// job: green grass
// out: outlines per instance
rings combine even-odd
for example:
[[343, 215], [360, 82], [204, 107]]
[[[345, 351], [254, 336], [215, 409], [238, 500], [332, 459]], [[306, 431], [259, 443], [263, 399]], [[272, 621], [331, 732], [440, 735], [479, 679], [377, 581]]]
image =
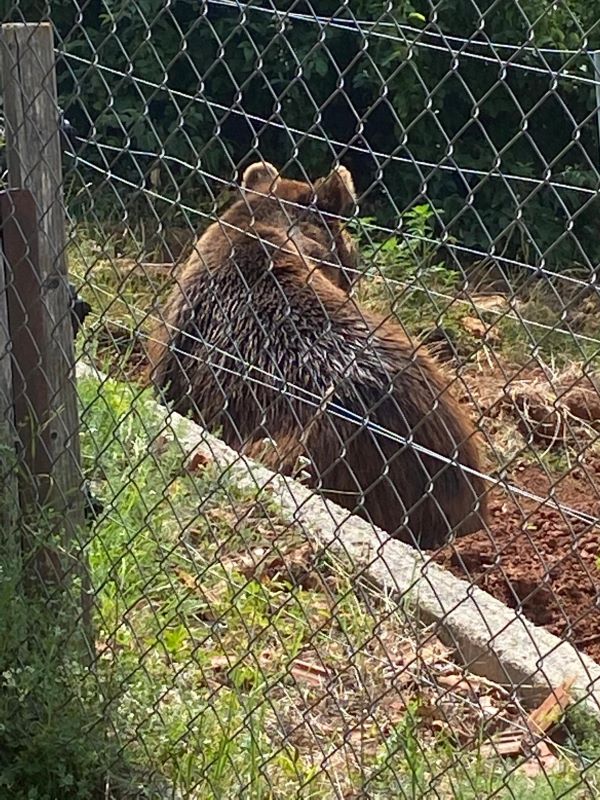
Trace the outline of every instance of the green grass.
[[492, 309], [485, 305], [485, 298], [470, 288], [465, 291], [465, 277], [441, 259], [432, 226], [433, 210], [424, 204], [406, 213], [402, 228], [409, 236], [391, 235], [383, 238], [370, 219], [358, 220], [352, 227], [360, 242], [365, 271], [358, 285], [358, 298], [365, 306], [395, 315], [409, 333], [426, 338], [431, 332], [443, 330], [464, 359], [481, 350], [481, 338], [470, 330], [464, 319], [481, 321], [487, 330], [488, 344], [496, 354], [519, 365], [527, 363], [533, 358], [552, 359], [558, 367], [577, 361], [588, 361], [599, 355], [599, 345], [589, 339], [597, 339], [596, 322], [598, 308], [591, 299], [583, 297], [580, 288], [559, 281], [557, 290], [541, 278], [532, 279], [531, 274], [512, 273], [509, 279], [515, 293], [500, 308]]
[[[452, 719], [464, 712], [447, 708], [448, 723], [439, 734], [430, 723], [435, 694], [423, 683], [390, 678], [410, 642], [425, 634], [404, 607], [360, 587], [351, 565], [320, 550], [297, 528], [286, 525], [270, 492], [241, 490], [227, 472], [211, 462], [187, 473], [178, 444], [164, 439], [164, 422], [148, 395], [129, 385], [85, 379], [81, 383], [84, 464], [94, 479], [94, 489], [108, 507], [91, 540], [90, 565], [97, 596], [97, 691], [90, 694], [89, 678], [80, 669], [68, 670], [68, 686], [107, 721], [104, 740], [89, 754], [86, 741], [76, 738], [75, 764], [89, 757], [89, 775], [101, 776], [115, 796], [161, 797], [160, 786], [175, 786], [184, 798], [332, 798], [362, 792], [371, 798], [437, 796], [476, 799], [495, 792], [504, 797], [551, 798], [571, 788], [570, 797], [583, 797], [580, 774], [565, 758], [564, 767], [551, 778], [510, 775], [511, 763], [477, 756], [482, 731], [474, 725], [470, 747], [459, 746], [452, 736]], [[60, 787], [61, 763], [71, 764], [74, 754], [41, 751], [43, 760], [53, 756], [55, 790], [19, 795], [15, 784], [10, 785], [14, 798], [90, 797], [77, 787], [67, 796]], [[59, 687], [44, 684], [37, 689], [37, 698], [54, 697]], [[64, 773], [75, 786], [82, 769], [65, 767]], [[39, 677], [42, 665], [35, 661], [32, 675]], [[52, 635], [39, 640], [49, 648]]]
[[[75, 576], [66, 576], [61, 591], [46, 578], [42, 580], [34, 565], [42, 549], [58, 556], [65, 551], [53, 530], [52, 515], [41, 513], [35, 525], [30, 521], [17, 527], [13, 503], [5, 484], [0, 486], [0, 519], [2, 523], [0, 542], [0, 797], [15, 800], [56, 800], [67, 797], [73, 800], [88, 800], [96, 791], [103, 758], [111, 758], [101, 719], [103, 711], [99, 696], [96, 676], [89, 668], [89, 651], [81, 634], [81, 581]], [[9, 514], [14, 524], [6, 523]]]
[[[479, 757], [479, 743], [486, 739], [478, 716], [469, 714], [457, 699], [437, 707], [437, 691], [430, 678], [422, 682], [412, 647], [428, 635], [410, 614], [410, 605], [394, 603], [362, 585], [349, 562], [320, 550], [298, 527], [286, 525], [270, 491], [239, 488], [228, 471], [211, 462], [186, 471], [175, 431], [170, 435], [150, 396], [129, 383], [81, 379], [83, 464], [106, 508], [88, 547], [92, 581], [97, 593], [95, 670], [87, 669], [73, 635], [77, 607], [76, 582], [57, 604], [25, 594], [14, 553], [5, 552], [0, 587], [0, 786], [11, 800], [51, 800], [171, 796], [165, 787], [175, 787], [183, 798], [335, 798], [340, 796], [481, 798], [490, 795], [523, 798], [585, 797], [581, 774], [568, 755], [557, 773], [529, 778], [514, 772], [515, 762]], [[469, 742], [456, 740], [454, 724], [469, 727]], [[583, 733], [591, 752], [598, 736], [584, 725]], [[588, 770], [588, 785], [600, 787], [597, 771]], [[415, 674], [410, 677], [401, 665], [411, 663]]]
[[[507, 763], [478, 760], [476, 748], [460, 752], [447, 736], [437, 737], [415, 708], [432, 704], [430, 694], [418, 686], [398, 693], [386, 675], [386, 653], [413, 639], [418, 626], [403, 606], [395, 606], [374, 594], [357, 591], [352, 566], [319, 551], [299, 528], [286, 526], [270, 493], [242, 490], [215, 464], [208, 463], [191, 475], [182, 469], [182, 455], [177, 443], [162, 441], [163, 421], [148, 396], [129, 386], [110, 381], [101, 386], [89, 379], [79, 385], [85, 408], [84, 454], [90, 469], [103, 472], [94, 489], [112, 506], [97, 530], [90, 558], [95, 585], [101, 587], [99, 611], [104, 667], [116, 692], [115, 725], [121, 742], [127, 742], [128, 762], [142, 772], [163, 776], [186, 797], [312, 798], [335, 797], [334, 785], [347, 792], [364, 789], [369, 797], [426, 796], [436, 788], [466, 800], [509, 785], [517, 796], [547, 798], [580, 782], [579, 773], [567, 767], [550, 780], [506, 776]], [[482, 732], [472, 730], [475, 743]]]

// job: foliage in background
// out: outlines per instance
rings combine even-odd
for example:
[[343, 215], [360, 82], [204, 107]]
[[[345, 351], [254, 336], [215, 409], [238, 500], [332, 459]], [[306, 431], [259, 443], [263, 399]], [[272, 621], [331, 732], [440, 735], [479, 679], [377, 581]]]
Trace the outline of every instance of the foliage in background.
[[[501, 4], [490, 0], [443, 0], [433, 8], [426, 0], [401, 0], [381, 17], [381, 2], [357, 0], [350, 5], [356, 19], [378, 22], [366, 38], [355, 30], [295, 20], [279, 21], [273, 14], [249, 9], [244, 12], [225, 3], [184, 0], [166, 5], [159, 0], [91, 0], [80, 10], [72, 0], [54, 0], [51, 5], [39, 3], [39, 15], [51, 14], [60, 50], [131, 75], [125, 78], [67, 58], [60, 63], [59, 85], [66, 112], [81, 131], [119, 149], [101, 155], [93, 145], [83, 146], [82, 155], [127, 178], [197, 206], [219, 187], [200, 171], [231, 180], [240, 162], [264, 156], [298, 174], [304, 169], [313, 178], [329, 169], [335, 154], [353, 170], [365, 195], [362, 211], [376, 214], [379, 222], [396, 223], [401, 212], [414, 203], [427, 202], [445, 213], [436, 223], [464, 246], [487, 250], [495, 239], [497, 252], [566, 269], [600, 257], [595, 227], [598, 201], [585, 194], [502, 178], [498, 174], [551, 179], [570, 185], [596, 187], [598, 147], [593, 84], [562, 78], [554, 82], [550, 73], [561, 68], [576, 78], [593, 76], [589, 56], [492, 49], [474, 44], [454, 48], [488, 57], [489, 61], [448, 53], [448, 45], [428, 32], [427, 22], [445, 34], [511, 44], [568, 49], [600, 47], [595, 5], [578, 0], [555, 4], [537, 0]], [[176, 162], [130, 154], [131, 147], [168, 155], [200, 167], [196, 173]], [[336, 0], [324, 0], [317, 5], [319, 14], [351, 21]], [[309, 4], [281, 0], [279, 10], [313, 14]], [[502, 66], [502, 60], [537, 67], [541, 72]], [[453, 170], [452, 166], [496, 174], [482, 177]], [[449, 166], [448, 171], [416, 165], [414, 160]], [[97, 180], [97, 175], [79, 165], [85, 180]], [[413, 26], [413, 30], [385, 26], [393, 22]], [[135, 76], [159, 85], [158, 89], [135, 81]], [[572, 230], [566, 230], [568, 215], [575, 216]], [[128, 190], [115, 186], [121, 197]], [[159, 202], [158, 213], [168, 210]]]

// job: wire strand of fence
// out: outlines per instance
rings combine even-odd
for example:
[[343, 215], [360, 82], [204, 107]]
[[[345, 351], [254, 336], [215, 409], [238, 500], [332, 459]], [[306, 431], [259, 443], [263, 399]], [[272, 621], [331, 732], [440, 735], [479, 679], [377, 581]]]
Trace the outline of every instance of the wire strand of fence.
[[[514, 491], [514, 493], [529, 499], [531, 499], [541, 503], [545, 502], [544, 498], [540, 496], [526, 491], [515, 485], [511, 484], [507, 484], [501, 480], [496, 479], [489, 475], [485, 476], [476, 472], [477, 471], [471, 471], [476, 474], [489, 482], [494, 482], [501, 486], [505, 487], [509, 487], [507, 491]], [[582, 521], [586, 522], [590, 522], [591, 524], [595, 524], [592, 517], [581, 516], [581, 512], [576, 511], [578, 510], [571, 509], [570, 511], [571, 515], [575, 514], [576, 517]], [[229, 227], [239, 232], [246, 233], [254, 238], [260, 239], [265, 245], [269, 245], [270, 243], [266, 241], [263, 241], [261, 237], [255, 236], [232, 225], [225, 223], [227, 227]], [[157, 318], [138, 308], [139, 309], [134, 309], [140, 314], [157, 322], [164, 322]], [[319, 403], [321, 403], [322, 399], [315, 395], [315, 396], [310, 402], [311, 405], [318, 407]], [[212, 216], [203, 214], [194, 209], [190, 207], [185, 209], [193, 213], [200, 213], [201, 216], [205, 216], [212, 220]], [[221, 354], [229, 358], [236, 360], [236, 357], [229, 353], [221, 350]], [[89, 285], [92, 285], [99, 290], [104, 292], [108, 295], [114, 298], [115, 297], [102, 288], [92, 283]], [[182, 331], [175, 329], [176, 330], [183, 335], [192, 339], [196, 338], [187, 332]], [[255, 368], [254, 365], [249, 364], [240, 359], [237, 359], [247, 368]], [[345, 410], [342, 410], [340, 414], [338, 411], [338, 416], [341, 416], [341, 418], [349, 418], [343, 414], [352, 413]], [[139, 187], [135, 187], [146, 193], [148, 193], [154, 196], [157, 194], [149, 190], [144, 189]], [[266, 376], [274, 380], [282, 380], [269, 373], [266, 373]], [[162, 197], [161, 195], [158, 195], [160, 199], [166, 200], [171, 203], [175, 204], [176, 201], [170, 201], [170, 199]], [[303, 392], [307, 391], [303, 389], [292, 385], [292, 388], [298, 391]], [[396, 442], [405, 445], [408, 443], [405, 441], [399, 441], [397, 437], [395, 439]], [[210, 346], [200, 340], [196, 339], [199, 343], [205, 346], [210, 347]], [[549, 326], [541, 326], [547, 328], [552, 331], [557, 330]], [[331, 261], [331, 265], [339, 268], [339, 264], [335, 264]], [[567, 331], [561, 331], [567, 335], [571, 335], [571, 332]], [[362, 424], [362, 422], [359, 418], [359, 421], [354, 420], [356, 424]], [[140, 332], [140, 335], [144, 336], [148, 338], [146, 333]], [[554, 506], [557, 501], [553, 500], [549, 500]], [[593, 343], [599, 343], [598, 340], [592, 339]], [[392, 432], [386, 432], [393, 436], [397, 436]], [[518, 321], [525, 321], [516, 317], [514, 318]], [[558, 504], [562, 507], [559, 509], [563, 511], [565, 510], [562, 506], [562, 504]], [[225, 183], [230, 183], [222, 179], [220, 179]], [[130, 183], [130, 185], [135, 186], [126, 180], [125, 183]], [[442, 460], [446, 457], [440, 456]], [[370, 425], [371, 430], [375, 430]], [[232, 373], [238, 375], [240, 373]], [[464, 469], [468, 471], [468, 467]], [[259, 371], [264, 372], [263, 369]], [[118, 323], [122, 326], [122, 323]], [[123, 326], [126, 328], [128, 326]], [[264, 383], [261, 385], [265, 385]]]
[[[229, 352], [221, 349], [190, 333], [174, 326], [166, 321], [146, 311], [127, 301], [126, 305], [129, 311], [133, 311], [143, 319], [152, 321], [156, 323], [164, 325], [171, 330], [200, 345], [205, 348], [213, 350], [223, 356], [237, 360], [245, 366], [257, 370], [268, 377], [273, 377], [272, 374], [255, 365], [249, 363], [240, 358], [233, 355]], [[119, 299], [115, 293], [110, 291], [91, 280], [87, 277], [86, 284], [114, 301]], [[298, 391], [308, 393], [315, 399], [321, 399], [318, 395], [300, 387], [289, 384]], [[283, 252], [295, 254], [283, 248], [276, 248]], [[139, 326], [139, 321], [135, 321]], [[598, 340], [592, 340], [599, 343]]]
[[[517, 314], [509, 308], [502, 310], [478, 305], [472, 298], [468, 299], [450, 295], [407, 281], [402, 281], [393, 277], [381, 276], [386, 283], [439, 298], [451, 303], [459, 303], [481, 314], [490, 314], [500, 319], [509, 319], [522, 325], [526, 325], [598, 346], [600, 349], [600, 339], [568, 329], [529, 319], [523, 315]], [[66, 151], [67, 155], [112, 178], [136, 188], [140, 191], [175, 206], [180, 207], [188, 213], [196, 214], [206, 220], [214, 222], [215, 216], [183, 204], [179, 201], [159, 194], [129, 182], [114, 173], [106, 171], [79, 156]], [[286, 253], [294, 255], [294, 251], [283, 248], [256, 235], [228, 223], [221, 222], [226, 226], [253, 239], [260, 241], [267, 246], [278, 249]], [[235, 183], [204, 171], [200, 171], [205, 176], [227, 186], [235, 186]], [[341, 270], [340, 264], [333, 261], [321, 259], [321, 264]], [[143, 151], [128, 150], [129, 153], [151, 156], [156, 159], [161, 159], [159, 155]], [[356, 268], [344, 267], [345, 270], [358, 276], [364, 276], [365, 272]], [[109, 145], [103, 145], [77, 137], [82, 141], [108, 148], [112, 151], [120, 149]], [[196, 167], [175, 158], [176, 162], [198, 171]], [[279, 200], [284, 205], [294, 206], [297, 204], [284, 200]], [[394, 230], [390, 229], [385, 231], [394, 235]], [[259, 192], [253, 192], [257, 195], [267, 197]], [[337, 217], [347, 222], [349, 218]]]
[[[184, 160], [161, 151], [160, 153], [128, 147], [125, 148], [78, 136], [74, 138], [80, 143], [93, 146], [101, 150], [105, 150], [119, 154], [124, 154], [152, 159], [157, 162], [164, 161], [169, 161], [222, 185], [231, 188], [235, 187], [235, 181], [217, 175], [201, 168], [200, 162], [193, 164]], [[434, 243], [435, 240], [425, 237], [418, 236], [407, 232], [373, 223], [369, 223], [369, 227], [376, 231], [388, 234], [400, 233], [404, 236], [428, 243]], [[515, 263], [519, 265], [553, 277], [560, 277], [564, 274], [552, 272], [544, 268], [517, 261]], [[346, 223], [353, 221], [356, 217], [349, 217], [333, 214], [328, 215]], [[291, 201], [281, 199], [281, 204], [298, 208], [298, 204]], [[585, 193], [596, 194], [593, 190], [585, 189]], [[567, 185], [560, 185], [564, 188], [585, 188], [583, 187], [567, 187]], [[253, 191], [256, 195], [267, 197], [259, 192]], [[539, 181], [536, 185], [545, 185], [544, 181]], [[490, 173], [478, 171], [484, 176]], [[518, 176], [508, 176], [518, 180]], [[450, 246], [447, 242], [443, 246]], [[494, 254], [488, 257], [495, 258]], [[547, 184], [556, 186], [559, 184]]]
[[[155, 161], [169, 161], [201, 175], [206, 178], [230, 187], [235, 185], [234, 181], [219, 176], [201, 168], [200, 162], [193, 164], [175, 156], [170, 155], [165, 152], [156, 153], [127, 146], [125, 148], [82, 137], [77, 135], [75, 138], [78, 142], [116, 153], [149, 158]], [[583, 187], [578, 187], [532, 179], [523, 179], [538, 186], [550, 186], [554, 188], [572, 189], [590, 195], [595, 195], [596, 191]], [[479, 176], [502, 177], [517, 180], [522, 180], [519, 176], [489, 173], [479, 170], [475, 171], [465, 170]], [[388, 233], [394, 230], [374, 223], [369, 226], [375, 230]], [[436, 168], [434, 162], [414, 162], [421, 166], [429, 166]], [[329, 215], [343, 221], [350, 221], [350, 218], [338, 215]], [[294, 206], [293, 202], [285, 200], [281, 202]], [[451, 171], [464, 171], [458, 168], [451, 168]], [[414, 236], [413, 238], [426, 240], [422, 237]], [[321, 141], [325, 141], [325, 137], [321, 137]], [[405, 160], [410, 162], [410, 158]], [[522, 266], [527, 266], [524, 262]]]
[[[549, 179], [542, 179], [491, 170], [487, 171], [450, 164], [420, 160], [387, 153], [353, 144], [301, 129], [239, 109], [209, 100], [197, 94], [192, 94], [172, 89], [165, 84], [160, 84], [100, 63], [96, 59], [92, 60], [66, 51], [56, 49], [59, 55], [127, 80], [170, 94], [175, 97], [206, 105], [217, 110], [243, 117], [248, 120], [270, 127], [274, 127], [300, 137], [329, 144], [353, 152], [398, 163], [430, 169], [450, 172], [482, 178], [491, 178], [523, 183], [528, 185], [548, 187], [557, 190], [574, 192], [592, 197], [598, 195], [598, 189], [565, 183]], [[600, 186], [600, 173], [598, 177]]]
[[[549, 494], [546, 498], [523, 489], [517, 485], [508, 482], [504, 479], [496, 478], [493, 476], [464, 468], [468, 472], [470, 471], [473, 475], [477, 475], [487, 482], [499, 486], [508, 492], [536, 502], [541, 505], [550, 505], [557, 510], [586, 524], [594, 526], [600, 521], [600, 518], [596, 518], [592, 516], [557, 501]], [[371, 431], [387, 438], [391, 435], [394, 440], [399, 444], [406, 446], [413, 446], [412, 443], [380, 426], [374, 426], [371, 422], [366, 425]], [[332, 410], [333, 415], [350, 421], [354, 424], [363, 427], [365, 420], [358, 415], [356, 419], [349, 419], [349, 416], [352, 412], [342, 408], [338, 409], [333, 405]], [[270, 385], [233, 370], [228, 370], [220, 366], [217, 368], [230, 372], [229, 373], [274, 390], [274, 388]], [[322, 399], [315, 395], [314, 400], [295, 396], [288, 392], [289, 397], [308, 404], [313, 407], [320, 407], [322, 403]], [[434, 458], [439, 455], [439, 459], [452, 464], [452, 460], [445, 457], [440, 454], [424, 452]], [[241, 359], [236, 359], [246, 368], [254, 369], [255, 365], [250, 364]], [[284, 381], [285, 384], [302, 393], [306, 393], [306, 390]], [[263, 370], [259, 370], [272, 380], [278, 380], [278, 377], [271, 374]], [[129, 330], [128, 326], [114, 320], [114, 324], [124, 329]], [[137, 332], [144, 338], [155, 341], [144, 332], [138, 330]], [[175, 328], [175, 330], [187, 337], [196, 339], [188, 333]], [[235, 356], [225, 351], [220, 351], [227, 357], [236, 360]], [[140, 309], [136, 311], [147, 318], [153, 318]], [[103, 291], [114, 299], [116, 298], [101, 287], [95, 286], [101, 291]], [[165, 323], [154, 316], [155, 321]], [[234, 226], [228, 226], [236, 230], [241, 230]], [[205, 344], [201, 340], [195, 339], [202, 344]], [[182, 352], [175, 348], [174, 352]], [[463, 468], [458, 462], [456, 466]], [[268, 245], [270, 243], [265, 241], [263, 243]], [[210, 362], [213, 367], [218, 366]], [[262, 193], [255, 192], [257, 195]], [[549, 490], [553, 491], [554, 487]], [[552, 329], [550, 325], [548, 328]]]
[[446, 41], [497, 49], [505, 49], [514, 51], [525, 52], [562, 55], [576, 55], [587, 54], [585, 50], [511, 44], [492, 40], [484, 41], [468, 39], [451, 34], [421, 28], [396, 21], [370, 20], [356, 18], [353, 14], [352, 19], [341, 17], [324, 16], [316, 14], [312, 15], [252, 5], [231, 0], [208, 0], [209, 3], [231, 7], [240, 10], [246, 10], [266, 13], [285, 18], [303, 20], [327, 24], [334, 20], [341, 25], [345, 25], [351, 30], [375, 27], [392, 28], [396, 30], [406, 31], [412, 34], [428, 36]]
[[405, 37], [401, 37], [375, 30], [365, 31], [358, 27], [341, 24], [333, 18], [325, 18], [324, 22], [320, 18], [302, 15], [297, 16], [292, 12], [281, 12], [226, 0], [206, 0], [210, 4], [228, 7], [246, 12], [259, 10], [280, 18], [290, 17], [299, 21], [318, 23], [324, 28], [329, 27], [358, 32], [365, 36], [394, 41], [405, 46], [429, 49], [445, 53], [457, 59], [464, 58], [474, 59], [480, 62], [492, 64], [503, 70], [513, 68], [538, 74], [558, 80], [562, 79], [593, 86], [600, 85], [600, 80], [566, 72], [562, 69], [554, 70], [549, 67], [539, 67], [509, 60], [501, 59], [498, 55], [495, 59], [480, 54], [422, 41], [410, 41]]
[[[597, 282], [597, 276], [595, 271], [590, 275], [590, 279], [586, 281], [569, 274], [555, 271], [543, 266], [537, 266], [513, 259], [460, 245], [443, 240], [439, 240], [426, 236], [422, 236], [380, 225], [372, 225], [372, 229], [391, 235], [402, 234], [406, 239], [423, 242], [438, 246], [442, 245], [450, 250], [475, 255], [482, 259], [492, 259], [502, 263], [526, 269], [536, 275], [559, 280], [587, 289], [595, 286]], [[106, 170], [77, 154], [66, 151], [67, 155], [91, 169], [107, 177], [169, 204], [175, 206], [188, 213], [208, 219], [212, 219], [211, 215], [189, 206], [171, 198], [166, 197], [160, 193], [139, 185], [119, 175], [111, 170]], [[222, 184], [231, 185], [231, 181], [215, 176], [197, 167], [192, 167], [195, 171]], [[331, 214], [330, 216], [346, 223], [351, 222], [354, 218]]]
[[[490, 315], [502, 319], [509, 319], [522, 325], [526, 325], [573, 339], [595, 345], [600, 349], [600, 339], [579, 332], [530, 319], [509, 309], [502, 310], [488, 306], [481, 306], [472, 298], [467, 299], [463, 297], [450, 295], [430, 287], [426, 287], [412, 281], [405, 281], [375, 272], [375, 276], [380, 277], [386, 284], [390, 284], [412, 292], [418, 292], [452, 303], [458, 303], [482, 315]], [[266, 245], [273, 247], [273, 243], [242, 229], [234, 228], [239, 233], [243, 233], [249, 237], [262, 241]], [[345, 266], [344, 270], [360, 277], [365, 277], [365, 270]], [[228, 181], [206, 172], [207, 176], [228, 186], [235, 186], [234, 181]], [[340, 264], [320, 258], [321, 263], [336, 269], [341, 269]], [[151, 156], [158, 159], [160, 156], [142, 151], [128, 150], [128, 153]], [[216, 218], [207, 213], [196, 211], [206, 219], [215, 222]], [[177, 163], [194, 168], [179, 159], [174, 159]], [[293, 251], [282, 248], [282, 252], [294, 255]], [[283, 199], [281, 204], [296, 205]], [[169, 200], [174, 205], [179, 205], [177, 200]], [[254, 192], [260, 196], [267, 197], [260, 192]], [[109, 145], [110, 150], [119, 150]], [[80, 141], [89, 141], [84, 138]]]
[[[135, 310], [145, 318], [158, 322], [198, 343], [208, 350], [212, 350], [242, 365], [245, 369], [257, 372], [280, 384], [280, 388], [261, 380], [204, 359], [204, 357], [182, 350], [171, 343], [168, 347], [171, 351], [200, 363], [207, 363], [212, 367], [249, 381], [273, 391], [277, 391], [289, 398], [318, 409], [323, 409], [335, 416], [390, 440], [399, 445], [412, 448], [417, 452], [439, 461], [448, 466], [454, 466], [468, 474], [481, 479], [508, 492], [543, 505], [549, 504], [554, 508], [589, 525], [599, 525], [600, 519], [561, 503], [549, 495], [545, 497], [529, 491], [505, 480], [463, 465], [456, 460], [425, 447], [358, 414], [268, 371], [261, 368], [188, 332], [184, 331], [145, 311], [129, 304], [130, 309]], [[99, 315], [98, 317], [127, 331], [132, 330], [123, 322]], [[162, 343], [141, 329], [138, 324], [135, 330], [136, 334], [155, 343]], [[90, 283], [96, 288], [115, 299], [119, 299], [107, 290]], [[287, 387], [300, 394], [293, 394]]]
[[[192, 213], [196, 213], [206, 218], [213, 220], [212, 216], [196, 210], [191, 207], [186, 207], [181, 204], [164, 197], [156, 193], [151, 190], [144, 189], [143, 187], [138, 187], [136, 186], [139, 190], [150, 195], [159, 197], [159, 199], [166, 200], [167, 202], [171, 202], [171, 204], [181, 205], [181, 207]], [[273, 245], [269, 242], [262, 239], [262, 238], [241, 229], [234, 225], [227, 223], [220, 219], [220, 223], [227, 227], [239, 232], [243, 233], [257, 239], [267, 246]], [[521, 495], [530, 499], [536, 500], [538, 502], [543, 502], [543, 498], [539, 496], [532, 495], [532, 494], [511, 485], [511, 491], [514, 487], [516, 493]], [[478, 471], [471, 470], [472, 474], [476, 475], [483, 478], [485, 480], [492, 481], [499, 480], [493, 478], [490, 476], [485, 476], [477, 472]], [[318, 408], [319, 403], [323, 403], [322, 399], [315, 395], [314, 399], [310, 401], [310, 404], [314, 406], [315, 404]], [[136, 185], [119, 177], [121, 176], [115, 176], [110, 174], [105, 171], [101, 170], [104, 174], [106, 174], [110, 177], [117, 177], [121, 180], [123, 180], [131, 186], [135, 186]], [[340, 414], [339, 410], [337, 415], [347, 419], [348, 417], [343, 414], [351, 414], [354, 412], [350, 412], [344, 409], [343, 408]], [[236, 357], [229, 353], [221, 350], [221, 354], [226, 356], [226, 357], [235, 359]], [[153, 318], [145, 312], [140, 309], [135, 309], [139, 313], [149, 318]], [[280, 378], [269, 373], [265, 373], [270, 379], [281, 380]], [[307, 392], [300, 387], [293, 386], [292, 384], [287, 384], [292, 386], [294, 390], [302, 392]], [[395, 441], [406, 446], [410, 443], [404, 440], [400, 441], [396, 437]], [[248, 368], [254, 368], [254, 365], [247, 363], [242, 360], [238, 359]], [[195, 338], [188, 333], [183, 331], [177, 331], [186, 336], [193, 339]], [[206, 344], [206, 343], [196, 339], [198, 342], [204, 346], [210, 347], [211, 346]], [[282, 249], [286, 252], [289, 252], [293, 254], [293, 251], [287, 251], [279, 246], [277, 246], [277, 249]], [[359, 417], [359, 421], [353, 420], [356, 424], [363, 424]], [[580, 516], [579, 519], [583, 521], [589, 521], [593, 518], [590, 517], [588, 520], [584, 519]], [[334, 262], [331, 262], [331, 265], [339, 268], [339, 264], [335, 264]], [[387, 433], [397, 437], [397, 435], [392, 432], [387, 431]], [[372, 422], [368, 427], [373, 431], [375, 429], [371, 427], [373, 424]], [[461, 468], [468, 472], [470, 468], [462, 467]], [[231, 183], [223, 179], [218, 179], [225, 183]], [[161, 320], [154, 318], [156, 322], [161, 322]], [[105, 291], [100, 287], [96, 287], [101, 291]], [[547, 326], [550, 330], [554, 330], [551, 326]], [[442, 460], [446, 458], [438, 454]], [[260, 191], [254, 193], [261, 195]], [[431, 453], [423, 453], [427, 455], [431, 455]], [[453, 463], [450, 459], [447, 463]], [[499, 485], [505, 485], [500, 481]], [[574, 511], [575, 515], [580, 512]], [[290, 205], [296, 205], [298, 204], [290, 203]], [[552, 500], [553, 504], [557, 501]], [[231, 373], [237, 375], [240, 373]], [[76, 159], [81, 157], [75, 156]], [[148, 334], [140, 334], [146, 336]], [[386, 431], [386, 428], [381, 430]], [[595, 342], [598, 340], [592, 340]], [[262, 369], [261, 372], [265, 372]], [[106, 293], [110, 295], [107, 291]]]

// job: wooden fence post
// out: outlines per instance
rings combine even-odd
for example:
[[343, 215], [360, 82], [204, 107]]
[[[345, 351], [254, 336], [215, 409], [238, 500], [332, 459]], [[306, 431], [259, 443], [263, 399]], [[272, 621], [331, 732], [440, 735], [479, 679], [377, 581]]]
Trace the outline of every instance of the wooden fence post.
[[63, 203], [61, 149], [58, 113], [52, 26], [48, 23], [4, 24], [1, 31], [2, 75], [8, 168], [10, 190], [3, 195], [1, 202], [4, 248], [9, 279], [8, 303], [13, 353], [13, 390], [15, 394], [15, 421], [25, 462], [20, 479], [21, 511], [35, 515], [40, 506], [53, 511], [68, 552], [72, 551], [83, 529], [84, 509], [79, 442], [79, 425], [74, 373], [74, 352], [65, 250], [65, 212]]

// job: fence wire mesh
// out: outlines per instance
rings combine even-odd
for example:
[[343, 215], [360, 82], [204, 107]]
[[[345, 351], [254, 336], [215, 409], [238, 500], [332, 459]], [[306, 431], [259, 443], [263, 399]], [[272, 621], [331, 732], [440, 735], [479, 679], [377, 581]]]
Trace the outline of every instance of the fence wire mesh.
[[[594, 3], [478, 0], [443, 2], [159, 0], [58, 0], [51, 3], [13, 2], [2, 18], [2, 254], [0, 281], [0, 427], [3, 541], [0, 568], [0, 784], [13, 798], [388, 798], [595, 797], [600, 787], [598, 544], [600, 497], [599, 293], [600, 29]], [[53, 65], [35, 37], [39, 20], [51, 23]]]

